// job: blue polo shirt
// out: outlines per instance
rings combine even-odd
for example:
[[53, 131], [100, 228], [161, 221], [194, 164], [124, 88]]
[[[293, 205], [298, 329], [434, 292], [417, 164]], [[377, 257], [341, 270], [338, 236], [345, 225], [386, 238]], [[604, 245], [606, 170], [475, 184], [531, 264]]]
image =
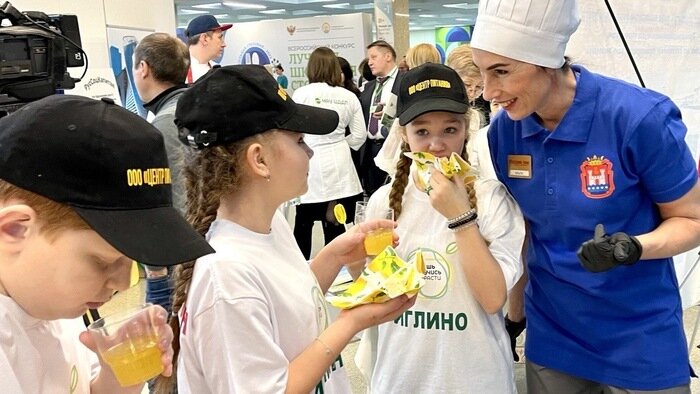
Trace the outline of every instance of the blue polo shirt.
[[684, 139], [686, 132], [679, 109], [666, 96], [621, 81], [591, 73], [582, 67], [573, 66], [578, 81], [573, 103], [555, 130], [550, 133], [541, 126], [534, 115], [520, 121], [513, 121], [503, 112], [492, 121], [488, 137], [498, 179], [506, 185], [520, 206], [531, 230], [527, 259], [530, 280], [526, 290], [527, 338], [525, 356], [535, 363], [586, 379], [627, 389], [656, 390], [689, 384], [688, 352], [683, 328], [681, 302], [672, 259], [645, 260], [630, 266], [621, 266], [603, 273], [590, 273], [582, 267], [575, 253], [581, 243], [592, 238], [595, 225], [602, 222], [608, 234], [621, 231], [635, 236], [655, 229], [661, 221], [656, 204], [674, 201], [686, 194], [697, 182], [697, 169]]

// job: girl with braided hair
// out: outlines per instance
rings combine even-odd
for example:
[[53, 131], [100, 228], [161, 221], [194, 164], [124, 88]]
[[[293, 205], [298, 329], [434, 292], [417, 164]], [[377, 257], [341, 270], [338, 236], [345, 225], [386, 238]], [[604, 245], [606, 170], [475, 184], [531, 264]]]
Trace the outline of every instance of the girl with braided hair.
[[[415, 305], [394, 321], [379, 326], [373, 349], [377, 361], [369, 369], [371, 391], [378, 393], [433, 392], [516, 393], [509, 339], [505, 331], [502, 311], [508, 291], [523, 273], [519, 257], [525, 232], [523, 219], [519, 209], [501, 183], [492, 179], [471, 181], [466, 185], [460, 176], [447, 177], [433, 166], [426, 183], [408, 156], [402, 154], [392, 183], [379, 189], [369, 200], [367, 217], [388, 206], [394, 209], [401, 244], [395, 249], [402, 258], [412, 261], [418, 250], [422, 252], [426, 268], [425, 285], [419, 292]], [[465, 145], [468, 138], [469, 108], [464, 86], [458, 74], [450, 67], [428, 63], [408, 71], [400, 83], [398, 99], [399, 127], [403, 152], [425, 152], [439, 158], [449, 158], [454, 152], [468, 161]], [[363, 337], [364, 347], [372, 340], [370, 335]]]
[[[285, 219], [278, 208], [282, 203], [306, 192], [309, 160], [313, 153], [304, 142], [304, 134], [327, 134], [336, 128], [338, 117], [334, 111], [296, 104], [261, 66], [237, 65], [214, 69], [184, 93], [175, 114], [181, 140], [194, 148], [186, 156], [187, 218], [217, 252], [177, 269], [172, 322], [176, 334], [174, 342], [178, 393], [263, 393], [304, 392], [350, 393], [340, 353], [357, 332], [370, 326], [393, 319], [413, 304], [405, 295], [383, 304], [370, 304], [342, 312], [334, 323], [329, 322], [324, 294], [344, 264], [361, 261], [366, 257], [363, 242], [367, 230], [394, 225], [391, 221], [374, 221], [343, 234], [324, 247], [309, 265], [304, 258]], [[169, 393], [173, 383], [159, 382], [158, 392]]]

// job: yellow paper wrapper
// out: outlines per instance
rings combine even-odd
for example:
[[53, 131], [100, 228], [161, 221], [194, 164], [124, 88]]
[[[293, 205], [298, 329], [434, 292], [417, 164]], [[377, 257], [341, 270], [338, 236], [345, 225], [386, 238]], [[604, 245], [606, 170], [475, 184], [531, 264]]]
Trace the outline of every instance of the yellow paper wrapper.
[[424, 284], [423, 275], [425, 268], [421, 251], [417, 253], [415, 262], [407, 263], [398, 256], [393, 248], [389, 246], [366, 266], [361, 275], [347, 289], [329, 297], [329, 302], [337, 308], [348, 309], [362, 304], [375, 303], [382, 303], [404, 294], [411, 296], [415, 295]]
[[435, 168], [448, 178], [455, 176], [459, 176], [463, 179], [465, 184], [476, 180], [476, 173], [466, 161], [459, 155], [453, 152], [449, 158], [445, 157], [437, 157], [427, 152], [406, 152], [403, 154], [412, 159], [418, 171], [418, 187], [423, 190], [427, 187], [432, 169]]

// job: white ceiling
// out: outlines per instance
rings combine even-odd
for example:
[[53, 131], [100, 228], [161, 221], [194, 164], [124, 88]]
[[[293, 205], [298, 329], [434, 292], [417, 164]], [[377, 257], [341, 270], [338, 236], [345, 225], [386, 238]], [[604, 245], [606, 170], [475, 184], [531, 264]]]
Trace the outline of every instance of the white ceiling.
[[[215, 2], [211, 0], [175, 0], [178, 27], [186, 27], [187, 23], [198, 14], [204, 14], [208, 13], [216, 16], [220, 23], [237, 23], [263, 20], [297, 18], [321, 15], [331, 15], [364, 12], [373, 13], [374, 9], [374, 0], [282, 0], [268, 1], [262, 0], [254, 1], [242, 0]], [[460, 25], [473, 25], [476, 16], [478, 0], [438, 0], [434, 1], [426, 0], [407, 0], [409, 4], [409, 30], [431, 30], [436, 27]]]

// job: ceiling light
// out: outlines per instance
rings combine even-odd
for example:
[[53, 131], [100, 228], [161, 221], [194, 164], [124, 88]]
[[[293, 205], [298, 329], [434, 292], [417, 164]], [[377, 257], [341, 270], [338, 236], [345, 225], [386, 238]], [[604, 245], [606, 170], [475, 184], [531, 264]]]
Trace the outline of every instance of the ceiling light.
[[222, 3], [222, 4], [230, 8], [237, 9], [267, 9], [267, 7], [263, 5], [253, 4], [231, 1], [226, 1]]
[[295, 10], [297, 11], [292, 11], [292, 15], [296, 16], [315, 15], [319, 14], [323, 14], [323, 12], [311, 10]]
[[286, 13], [286, 9], [274, 9], [270, 10], [267, 10], [259, 11], [259, 13], [266, 14], [284, 14]]
[[420, 14], [419, 17], [424, 18], [434, 18], [437, 16], [433, 14]]
[[197, 10], [184, 9], [180, 9], [179, 13], [183, 15], [190, 15], [201, 14], [205, 14], [209, 13], [207, 11]]
[[223, 5], [219, 2], [215, 3], [211, 3], [203, 4], [192, 5], [191, 7], [193, 8], [208, 9], [217, 9], [221, 7]]
[[450, 8], [469, 9], [478, 9], [478, 3], [473, 4], [465, 3], [456, 3], [454, 4], [443, 4], [444, 7]]
[[339, 9], [346, 9], [350, 8], [350, 4], [346, 2], [347, 3], [330, 4], [326, 5], [322, 5], [322, 7], [326, 8]]

